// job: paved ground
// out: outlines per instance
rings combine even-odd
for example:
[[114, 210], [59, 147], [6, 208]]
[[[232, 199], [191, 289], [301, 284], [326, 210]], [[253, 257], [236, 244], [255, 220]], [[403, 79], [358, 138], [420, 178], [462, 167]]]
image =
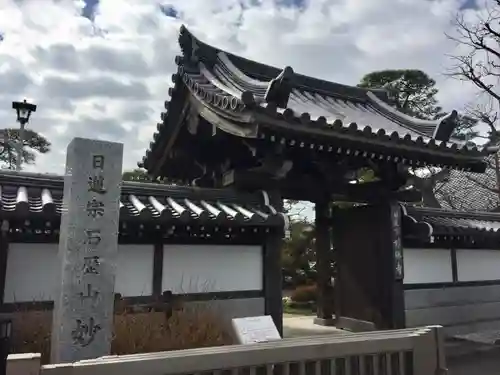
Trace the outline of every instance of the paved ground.
[[346, 334], [346, 332], [342, 330], [338, 329], [334, 327], [328, 327], [316, 325], [313, 322], [314, 316], [288, 315], [284, 314], [283, 323], [283, 334], [285, 338], [294, 337], [306, 336], [327, 335], [334, 334], [338, 335], [341, 334]]
[[[456, 343], [447, 346], [447, 363], [449, 371], [448, 375], [500, 375], [500, 346], [470, 344], [468, 343]], [[284, 337], [294, 337], [320, 335], [336, 335], [349, 334], [344, 331], [333, 327], [326, 327], [314, 325], [313, 322], [314, 317], [309, 316], [291, 315], [284, 315]]]
[[464, 355], [448, 358], [447, 363], [449, 370], [449, 375], [496, 375], [500, 374], [500, 347], [493, 347], [495, 348], [490, 348]]

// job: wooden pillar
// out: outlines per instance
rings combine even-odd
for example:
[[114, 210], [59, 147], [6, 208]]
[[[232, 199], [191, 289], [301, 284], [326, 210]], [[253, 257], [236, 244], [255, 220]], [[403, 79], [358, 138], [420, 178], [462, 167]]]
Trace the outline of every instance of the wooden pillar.
[[164, 252], [163, 249], [163, 244], [160, 240], [154, 244], [153, 264], [152, 275], [152, 292], [153, 296], [158, 297], [162, 296], [163, 263]]
[[282, 244], [282, 234], [272, 233], [268, 237], [264, 249], [264, 287], [265, 309], [265, 314], [271, 316], [281, 336], [283, 335], [283, 313], [282, 290], [281, 250]]
[[[283, 338], [283, 313], [282, 290], [283, 286], [282, 279], [281, 254], [282, 249], [284, 232], [281, 230], [276, 230], [268, 233], [263, 251], [263, 276], [264, 280], [263, 284], [265, 304], [265, 314], [271, 316], [279, 333]], [[283, 211], [283, 202], [279, 193], [275, 192], [273, 194], [269, 193], [269, 203], [278, 211]]]
[[334, 325], [333, 314], [333, 294], [332, 281], [331, 258], [331, 239], [330, 235], [331, 217], [330, 201], [326, 199], [315, 203], [315, 207], [316, 259], [318, 300], [317, 303], [317, 317], [314, 323], [322, 325]]
[[338, 208], [333, 208], [331, 213], [332, 217], [331, 222], [331, 238], [333, 250], [332, 255], [332, 261], [336, 264], [332, 270], [332, 275], [334, 279], [333, 291], [332, 296], [332, 310], [336, 321], [341, 315], [342, 288], [341, 286], [340, 267], [342, 267], [341, 258], [339, 242], [338, 238], [339, 230], [342, 226], [337, 223], [337, 220], [341, 220], [342, 216], [339, 212]]
[[4, 303], [5, 288], [7, 269], [7, 265], [9, 245], [8, 233], [9, 229], [9, 225], [8, 221], [4, 220], [1, 225], [0, 232], [0, 304]]
[[458, 269], [457, 254], [455, 246], [450, 249], [451, 261], [452, 275], [452, 279], [453, 283], [459, 282], [458, 281]]

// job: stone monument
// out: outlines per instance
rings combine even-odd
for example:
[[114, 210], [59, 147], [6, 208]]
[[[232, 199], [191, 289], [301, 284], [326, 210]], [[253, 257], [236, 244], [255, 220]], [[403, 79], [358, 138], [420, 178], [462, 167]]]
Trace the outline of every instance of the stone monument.
[[118, 243], [119, 202], [122, 178], [123, 144], [80, 138], [74, 138], [68, 146], [67, 153], [64, 186], [63, 211], [61, 220], [58, 256], [60, 275], [54, 303], [51, 349], [51, 363], [72, 362], [85, 359], [95, 358], [109, 354], [112, 337], [115, 274]]

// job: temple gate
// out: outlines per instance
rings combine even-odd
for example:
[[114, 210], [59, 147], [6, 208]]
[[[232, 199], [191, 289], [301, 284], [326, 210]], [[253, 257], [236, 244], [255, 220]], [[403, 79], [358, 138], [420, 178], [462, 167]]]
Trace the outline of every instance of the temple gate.
[[[420, 201], [420, 195], [408, 186], [411, 168], [426, 167], [446, 167], [478, 172], [485, 171], [484, 158], [493, 150], [470, 147], [453, 140], [451, 136], [456, 126], [457, 111], [432, 122], [413, 118], [392, 109], [387, 93], [382, 90], [369, 90], [325, 81], [298, 74], [289, 66], [281, 70], [231, 54], [201, 42], [183, 26], [178, 39], [183, 55], [176, 57], [177, 71], [172, 78], [174, 85], [169, 91], [170, 97], [146, 155], [139, 164], [154, 178], [167, 178], [174, 182], [202, 187], [221, 187], [246, 191], [266, 190], [272, 207], [280, 207], [283, 199], [296, 199], [316, 203], [316, 241], [319, 297], [317, 324], [333, 324], [334, 311], [337, 323], [342, 322], [341, 318], [373, 322], [376, 328], [395, 328], [404, 326], [404, 315], [395, 312], [404, 309], [402, 281], [403, 273], [401, 227], [406, 226], [405, 233], [428, 238], [431, 234], [430, 227], [406, 217], [398, 202]], [[280, 243], [274, 243], [266, 256], [275, 261], [275, 276], [267, 281], [274, 286], [274, 300], [266, 305], [266, 313], [271, 315], [279, 328], [282, 320]], [[356, 207], [330, 212], [333, 201], [357, 203]], [[333, 292], [331, 262], [334, 253], [337, 257], [339, 273]], [[375, 176], [372, 182], [364, 182], [359, 177], [369, 170]]]

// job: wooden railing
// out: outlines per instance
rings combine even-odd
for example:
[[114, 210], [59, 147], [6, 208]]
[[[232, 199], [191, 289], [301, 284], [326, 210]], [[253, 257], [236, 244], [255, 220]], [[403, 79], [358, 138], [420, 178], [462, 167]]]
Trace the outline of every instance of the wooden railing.
[[446, 373], [441, 327], [433, 326], [423, 328], [328, 336], [305, 337], [265, 343], [206, 348], [121, 356], [111, 356], [69, 364], [47, 365], [41, 367], [41, 375], [179, 375], [183, 374], [238, 375], [440, 375]]

